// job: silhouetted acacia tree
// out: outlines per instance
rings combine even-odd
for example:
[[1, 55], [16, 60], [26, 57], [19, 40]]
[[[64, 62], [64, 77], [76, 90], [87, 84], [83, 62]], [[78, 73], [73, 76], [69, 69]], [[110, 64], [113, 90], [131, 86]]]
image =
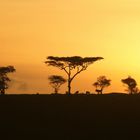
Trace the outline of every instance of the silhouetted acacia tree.
[[120, 80], [122, 81], [122, 83], [126, 84], [128, 89], [126, 90], [130, 93], [128, 94], [136, 94], [134, 93], [138, 92], [137, 83], [135, 80], [136, 79], [134, 79], [130, 76], [128, 76], [128, 78]]
[[56, 75], [52, 75], [48, 77], [48, 78], [50, 82], [50, 86], [51, 85], [53, 89], [54, 87], [54, 93], [57, 94], [60, 88], [60, 86], [66, 82], [66, 78], [65, 80], [62, 76]]
[[16, 71], [14, 67], [12, 66], [9, 66], [5, 67], [0, 67], [0, 94], [5, 94], [5, 90], [8, 89], [9, 85], [8, 87], [8, 82], [10, 82], [11, 81], [9, 77], [6, 75], [9, 73], [15, 72]]
[[71, 94], [71, 83], [74, 78], [80, 73], [85, 70], [86, 70], [89, 65], [94, 63], [95, 61], [103, 59], [102, 57], [87, 57], [83, 58], [79, 56], [65, 57], [56, 57], [50, 56], [46, 58], [48, 59], [45, 63], [49, 66], [53, 66], [59, 68], [60, 70], [64, 70], [68, 77], [68, 81], [67, 79], [68, 85], [68, 94]]
[[102, 76], [98, 77], [96, 82], [92, 84], [94, 85], [93, 86], [96, 88], [96, 92], [98, 92], [98, 94], [102, 94], [102, 93], [104, 89], [105, 88], [109, 86], [110, 86], [111, 82], [111, 80], [106, 78], [106, 76]]

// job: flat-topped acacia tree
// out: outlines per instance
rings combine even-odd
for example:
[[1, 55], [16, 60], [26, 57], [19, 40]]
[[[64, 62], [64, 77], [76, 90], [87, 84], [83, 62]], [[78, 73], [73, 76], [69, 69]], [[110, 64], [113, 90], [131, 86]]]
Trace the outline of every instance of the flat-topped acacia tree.
[[71, 84], [74, 78], [83, 71], [87, 69], [88, 66], [92, 64], [96, 61], [103, 59], [102, 57], [86, 57], [84, 58], [79, 56], [65, 57], [60, 57], [48, 56], [47, 59], [48, 60], [44, 62], [49, 66], [53, 66], [59, 68], [60, 70], [64, 70], [68, 77], [67, 81], [68, 83], [68, 94], [71, 94]]

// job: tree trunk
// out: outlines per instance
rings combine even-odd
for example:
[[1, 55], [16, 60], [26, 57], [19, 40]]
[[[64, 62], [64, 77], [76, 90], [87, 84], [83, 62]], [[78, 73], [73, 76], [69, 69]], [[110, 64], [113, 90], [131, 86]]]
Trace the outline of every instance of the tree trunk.
[[72, 81], [68, 80], [68, 93], [70, 96], [71, 92], [71, 82]]
[[58, 89], [56, 87], [54, 91], [56, 95], [57, 93], [58, 95]]
[[133, 89], [131, 87], [130, 89], [130, 93], [132, 96], [133, 92]]
[[68, 95], [72, 94], [71, 93], [71, 74], [70, 67], [69, 65], [69, 69], [68, 80]]

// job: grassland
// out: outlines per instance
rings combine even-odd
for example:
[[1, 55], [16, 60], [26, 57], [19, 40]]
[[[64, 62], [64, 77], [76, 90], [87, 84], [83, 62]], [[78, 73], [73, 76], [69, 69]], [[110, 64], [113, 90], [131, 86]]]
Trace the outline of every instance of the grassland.
[[0, 96], [0, 136], [7, 140], [15, 139], [24, 140], [30, 139], [47, 140], [89, 140], [128, 140], [126, 139], [139, 140], [140, 138], [140, 95], [111, 94], [109, 95], [53, 95], [10, 95]]

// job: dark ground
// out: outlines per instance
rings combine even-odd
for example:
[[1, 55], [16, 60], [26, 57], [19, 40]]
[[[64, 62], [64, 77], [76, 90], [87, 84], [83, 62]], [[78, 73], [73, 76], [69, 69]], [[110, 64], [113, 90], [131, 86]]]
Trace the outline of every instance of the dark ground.
[[127, 139], [136, 140], [140, 140], [140, 95], [129, 95], [113, 94], [111, 95], [70, 95], [72, 96], [64, 95], [10, 95], [0, 96], [0, 140], [12, 140], [16, 139], [21, 140], [21, 139], [28, 140], [28, 139], [32, 140], [36, 139], [41, 140], [100, 140], [129, 140]]

